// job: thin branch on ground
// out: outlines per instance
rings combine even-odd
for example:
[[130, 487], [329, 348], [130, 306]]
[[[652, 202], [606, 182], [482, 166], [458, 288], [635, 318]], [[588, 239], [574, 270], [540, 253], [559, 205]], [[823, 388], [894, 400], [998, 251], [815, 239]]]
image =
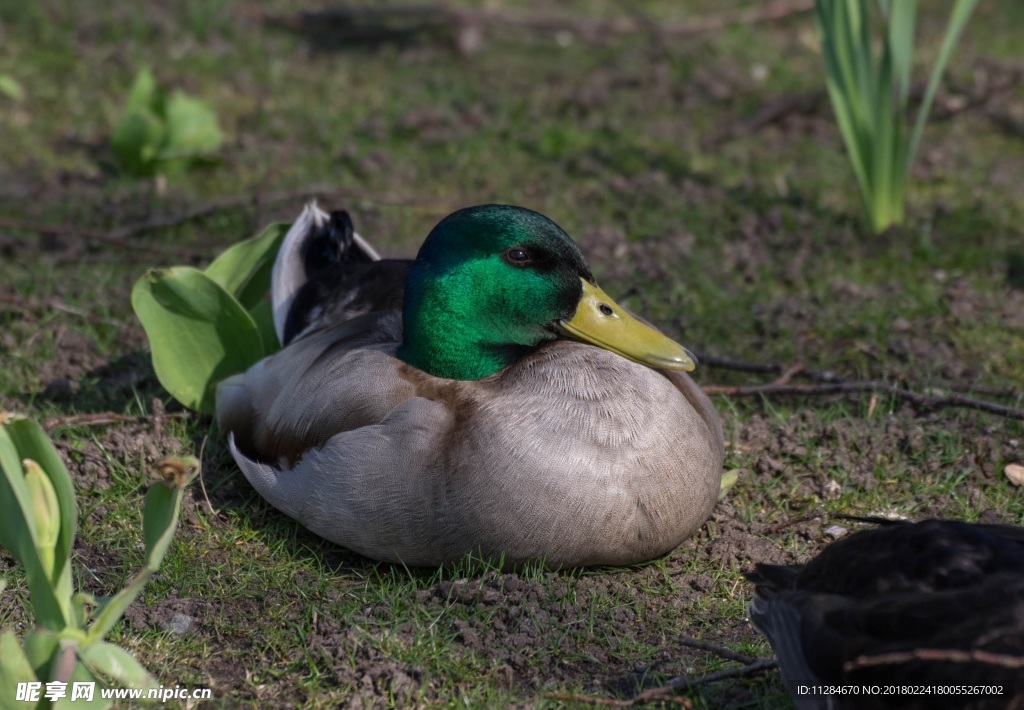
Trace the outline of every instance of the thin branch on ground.
[[[102, 412], [98, 413], [92, 413], [52, 417], [42, 421], [42, 428], [48, 431], [61, 427], [98, 426], [123, 423], [144, 424], [151, 423], [151, 419], [147, 417], [128, 415], [112, 412]], [[169, 418], [185, 418], [189, 417], [189, 412], [175, 412], [162, 415]]]
[[[830, 370], [816, 370], [808, 369], [799, 362], [795, 365], [791, 365], [776, 363], [757, 363], [701, 353], [695, 353], [702, 365], [734, 371], [767, 374], [780, 374], [791, 368], [800, 367], [799, 373], [801, 377], [814, 382], [855, 382], [855, 380], [843, 377]], [[982, 385], [952, 385], [947, 388], [954, 392], [968, 392], [1008, 398], [1020, 397], [1024, 396], [1024, 390], [1018, 390], [1011, 387], [1002, 387]]]
[[[333, 30], [347, 38], [365, 41], [383, 41], [408, 38], [423, 33], [450, 30], [457, 34], [468, 28], [502, 27], [534, 34], [569, 33], [584, 42], [602, 43], [617, 37], [650, 31], [650, 25], [634, 16], [602, 20], [590, 20], [568, 15], [563, 16], [519, 13], [471, 8], [404, 6], [382, 7], [363, 5], [330, 8], [326, 10], [288, 15], [274, 15], [253, 11], [263, 21], [293, 30], [305, 31], [314, 30], [323, 35]], [[695, 17], [677, 22], [662, 23], [655, 29], [660, 37], [676, 39], [736, 26], [778, 21], [794, 15], [810, 12], [813, 8], [811, 0], [772, 0], [743, 10]]]
[[172, 254], [167, 246], [131, 239], [141, 234], [176, 227], [223, 212], [248, 207], [255, 209], [292, 200], [337, 196], [347, 201], [394, 205], [422, 205], [439, 212], [450, 211], [468, 202], [451, 199], [447, 201], [430, 198], [374, 194], [328, 184], [313, 184], [302, 188], [218, 198], [172, 214], [159, 216], [106, 231], [69, 225], [42, 224], [0, 217], [0, 227], [42, 234], [57, 234], [81, 238], [87, 242], [111, 244], [127, 249], [169, 258]]
[[772, 98], [761, 106], [752, 116], [736, 121], [713, 133], [701, 141], [702, 148], [707, 149], [716, 148], [741, 137], [756, 133], [767, 126], [780, 123], [791, 116], [818, 112], [824, 105], [828, 95], [823, 88], [808, 91], [788, 93]]
[[624, 700], [595, 696], [558, 692], [547, 692], [543, 697], [547, 699], [565, 702], [583, 703], [605, 707], [612, 707], [621, 708], [632, 707], [635, 703], [631, 700]]
[[702, 353], [694, 353], [700, 363], [707, 366], [730, 370], [765, 374], [780, 373], [784, 366], [773, 364], [755, 363]]
[[844, 664], [844, 671], [848, 672], [860, 668], [870, 666], [901, 664], [919, 660], [958, 663], [979, 663], [1013, 669], [1024, 669], [1024, 656], [995, 653], [979, 649], [964, 650], [958, 649], [923, 648], [902, 652], [893, 652], [875, 655], [862, 655]]
[[198, 459], [200, 463], [198, 479], [199, 479], [200, 485], [204, 500], [210, 513], [215, 517], [219, 515], [218, 511], [213, 506], [209, 498], [205, 487], [204, 478], [204, 468], [202, 465], [204, 458], [205, 449], [208, 437], [204, 436], [200, 448]]
[[748, 665], [762, 659], [739, 653], [723, 646], [685, 635], [681, 635], [679, 639], [680, 644], [686, 647], [709, 652], [726, 659], [736, 661]]
[[54, 298], [41, 302], [21, 297], [15, 294], [5, 293], [0, 293], [0, 304], [6, 304], [20, 311], [27, 312], [37, 317], [50, 310], [64, 313], [84, 319], [92, 323], [116, 326], [120, 326], [124, 323], [111, 319], [101, 318]]
[[1009, 406], [952, 393], [947, 395], [933, 396], [909, 390], [881, 381], [844, 381], [829, 383], [803, 384], [771, 383], [760, 385], [731, 386], [719, 385], [704, 385], [703, 389], [707, 395], [722, 395], [735, 397], [754, 396], [816, 396], [865, 392], [882, 393], [910, 403], [925, 410], [932, 410], [944, 408], [961, 408], [972, 409], [1008, 418], [1024, 420], [1024, 409]]
[[789, 384], [795, 376], [803, 373], [806, 369], [803, 363], [798, 361], [798, 362], [790, 366], [783, 370], [777, 379], [770, 384], [779, 386]]
[[820, 520], [825, 514], [820, 512], [802, 516], [792, 519], [773, 524], [766, 530], [766, 534], [775, 534], [782, 531], [799, 524], [813, 520]]
[[683, 635], [679, 639], [683, 646], [712, 653], [722, 658], [742, 663], [741, 667], [717, 671], [698, 677], [679, 676], [671, 679], [664, 685], [648, 689], [629, 699], [620, 699], [564, 693], [546, 693], [544, 698], [572, 702], [581, 702], [610, 707], [630, 707], [651, 702], [670, 702], [677, 703], [687, 708], [692, 708], [692, 703], [689, 699], [676, 695], [678, 692], [701, 685], [722, 680], [743, 677], [760, 673], [777, 667], [777, 660], [773, 658], [758, 658], [739, 653], [720, 645]]
[[685, 690], [708, 683], [754, 675], [776, 668], [778, 664], [776, 658], [757, 659], [750, 663], [740, 667], [718, 671], [699, 677], [680, 676], [672, 679], [663, 686], [646, 690], [633, 699], [634, 703], [638, 703], [658, 701], [664, 702], [672, 699], [672, 693]]
[[[843, 377], [831, 371], [818, 371], [807, 369], [801, 361], [792, 365], [755, 363], [698, 353], [697, 358], [704, 365], [737, 371], [767, 374], [777, 373], [779, 377], [773, 382], [754, 385], [703, 385], [706, 394], [737, 397], [760, 396], [818, 396], [864, 392], [887, 395], [908, 402], [917, 407], [927, 410], [946, 408], [967, 408], [1009, 418], [1024, 420], [1024, 409], [972, 397], [954, 391], [940, 394], [927, 394], [907, 389], [888, 382], [875, 380], [856, 380]], [[1013, 390], [985, 388], [986, 393], [1009, 397], [1018, 397], [1022, 394]], [[791, 380], [797, 376], [810, 380], [814, 384], [792, 384]]]

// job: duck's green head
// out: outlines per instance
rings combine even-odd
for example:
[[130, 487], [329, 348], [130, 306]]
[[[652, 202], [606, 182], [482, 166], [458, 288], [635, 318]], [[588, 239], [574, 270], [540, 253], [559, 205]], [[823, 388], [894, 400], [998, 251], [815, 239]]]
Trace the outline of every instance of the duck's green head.
[[693, 370], [696, 360], [685, 349], [655, 329], [628, 314], [595, 284], [592, 274], [577, 246], [557, 224], [533, 210], [505, 205], [484, 205], [459, 210], [442, 220], [428, 236], [407, 276], [404, 309], [404, 342], [397, 354], [402, 360], [435, 376], [463, 380], [479, 379], [498, 372], [544, 342], [563, 336], [590, 343], [642, 364], [661, 369]]

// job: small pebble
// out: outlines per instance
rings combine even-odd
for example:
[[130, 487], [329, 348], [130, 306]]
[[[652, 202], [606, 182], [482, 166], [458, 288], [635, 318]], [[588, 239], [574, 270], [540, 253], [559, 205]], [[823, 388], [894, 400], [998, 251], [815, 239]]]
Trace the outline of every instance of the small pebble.
[[191, 629], [194, 619], [186, 614], [180, 613], [175, 613], [168, 623], [165, 624], [165, 628], [169, 631], [177, 635], [183, 635]]
[[837, 525], [832, 525], [824, 530], [825, 534], [835, 539], [838, 539], [848, 534], [848, 529], [844, 527]]

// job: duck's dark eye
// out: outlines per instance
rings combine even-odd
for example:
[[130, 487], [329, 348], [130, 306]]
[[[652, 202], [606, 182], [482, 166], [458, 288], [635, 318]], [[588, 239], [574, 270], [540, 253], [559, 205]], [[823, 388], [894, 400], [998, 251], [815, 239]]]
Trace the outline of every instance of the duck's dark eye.
[[511, 247], [503, 253], [505, 260], [514, 265], [521, 266], [529, 264], [532, 260], [531, 255], [524, 249], [520, 247]]
[[612, 308], [606, 304], [603, 303], [599, 305], [599, 309], [603, 315], [607, 316], [611, 316], [615, 313]]

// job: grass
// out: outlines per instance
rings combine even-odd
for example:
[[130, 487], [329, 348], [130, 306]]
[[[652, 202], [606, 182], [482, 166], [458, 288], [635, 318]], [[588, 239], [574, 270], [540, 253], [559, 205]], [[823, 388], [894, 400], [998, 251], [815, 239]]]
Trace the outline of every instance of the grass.
[[[654, 48], [645, 36], [628, 36], [601, 47], [490, 31], [484, 51], [467, 59], [438, 43], [312, 50], [302, 36], [262, 25], [243, 4], [186, 2], [167, 9], [114, 2], [86, 10], [77, 3], [46, 1], [0, 8], [0, 75], [11, 75], [26, 91], [21, 102], [0, 96], [0, 128], [9, 147], [0, 156], [0, 291], [22, 304], [0, 303], [0, 407], [46, 417], [109, 410], [150, 417], [154, 396], [166, 399], [146, 365], [144, 339], [129, 310], [130, 285], [148, 265], [207, 263], [216, 252], [273, 219], [294, 217], [303, 200], [236, 208], [92, 249], [73, 233], [45, 236], [6, 224], [60, 225], [100, 233], [226, 196], [266, 194], [321, 183], [337, 186], [326, 203], [350, 208], [361, 231], [388, 253], [411, 255], [433, 223], [457, 206], [490, 201], [518, 203], [546, 212], [576, 237], [609, 294], [642, 285], [654, 321], [693, 349], [763, 362], [792, 362], [801, 341], [809, 367], [930, 386], [1008, 386], [1024, 381], [1024, 329], [1014, 311], [1022, 296], [1005, 285], [1005, 254], [1021, 241], [1024, 194], [1019, 180], [997, 179], [1024, 166], [1024, 142], [995, 131], [980, 111], [927, 126], [906, 228], [877, 238], [863, 233], [839, 135], [825, 107], [707, 149], [701, 139], [784, 93], [823, 86], [810, 14], [775, 25], [735, 27]], [[679, 646], [681, 632], [762, 656], [770, 650], [743, 620], [749, 591], [740, 572], [758, 559], [801, 560], [821, 549], [830, 520], [811, 521], [772, 533], [772, 527], [818, 511], [978, 517], [990, 510], [1007, 522], [1024, 523], [1024, 494], [1000, 474], [1004, 463], [1024, 457], [1022, 424], [957, 410], [918, 414], [884, 398], [871, 407], [867, 399], [716, 401], [731, 445], [725, 466], [743, 470], [738, 483], [703, 530], [672, 555], [635, 569], [551, 573], [534, 566], [508, 575], [476, 560], [442, 571], [376, 565], [317, 539], [263, 503], [239, 476], [209, 419], [165, 419], [161, 438], [150, 427], [62, 428], [55, 433], [78, 481], [81, 526], [77, 584], [99, 594], [117, 588], [141, 562], [140, 513], [146, 467], [158, 454], [195, 451], [206, 436], [205, 485], [218, 514], [211, 514], [196, 490], [160, 573], [114, 635], [167, 685], [214, 687], [214, 706], [378, 704], [489, 707], [520, 703], [556, 708], [547, 691], [623, 697], [679, 674], [701, 674], [730, 664]], [[165, 83], [212, 103], [228, 138], [219, 165], [170, 181], [165, 190], [118, 176], [106, 142], [135, 73], [146, 64]], [[949, 80], [969, 87], [980, 60], [1007, 61], [1024, 16], [981, 2], [948, 70]], [[690, 693], [698, 707], [788, 707], [777, 674], [716, 685]], [[16, 571], [9, 571], [0, 626], [28, 623]], [[934, 54], [945, 17], [921, 8], [921, 51]], [[616, 3], [575, 0], [571, 10], [581, 16], [619, 16]], [[746, 375], [704, 368], [702, 382], [748, 382]], [[644, 10], [664, 19], [681, 17], [673, 3], [651, 2]], [[191, 630], [181, 635], [166, 629], [175, 613], [193, 618]], [[267, 3], [267, 12], [297, 12], [298, 2]], [[695, 1], [688, 13], [718, 12], [721, 4]], [[1020, 112], [1020, 97], [1006, 96], [1001, 109]], [[53, 310], [53, 301], [86, 315]]]

